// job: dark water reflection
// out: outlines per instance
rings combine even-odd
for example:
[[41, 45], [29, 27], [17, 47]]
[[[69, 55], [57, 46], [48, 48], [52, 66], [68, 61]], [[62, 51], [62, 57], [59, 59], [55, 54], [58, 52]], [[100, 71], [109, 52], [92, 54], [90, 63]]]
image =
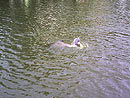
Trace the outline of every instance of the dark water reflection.
[[[130, 27], [130, 4], [129, 0], [1, 0], [0, 3], [0, 98], [23, 98], [27, 97], [32, 98], [129, 98], [130, 94], [130, 48]], [[49, 44], [55, 41], [60, 39], [65, 40], [65, 42], [71, 43], [74, 38], [79, 36], [81, 37], [81, 42], [85, 44], [88, 43], [89, 47], [81, 50], [73, 48], [67, 48], [58, 50], [49, 48]]]

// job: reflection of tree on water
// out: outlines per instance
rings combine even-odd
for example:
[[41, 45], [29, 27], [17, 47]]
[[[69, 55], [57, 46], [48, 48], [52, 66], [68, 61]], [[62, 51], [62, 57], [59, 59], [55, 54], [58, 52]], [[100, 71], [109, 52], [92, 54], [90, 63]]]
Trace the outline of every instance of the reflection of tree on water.
[[[18, 0], [18, 1], [22, 7], [22, 5], [24, 5], [28, 7], [29, 6], [29, 2], [31, 2], [31, 0]], [[10, 5], [14, 4], [15, 2], [16, 4], [16, 0], [9, 0]]]
[[[39, 3], [39, 0], [9, 0], [9, 2], [10, 8], [15, 9], [19, 9], [25, 11], [26, 15], [30, 15], [31, 12], [31, 15], [33, 11], [33, 14], [35, 11], [36, 6], [39, 5], [40, 1]], [[32, 11], [30, 10], [34, 10]]]
[[[96, 1], [90, 0], [69, 0], [66, 2], [62, 0], [61, 1], [57, 0], [43, 0], [45, 1], [37, 0], [18, 0], [20, 1], [14, 0], [10, 0], [11, 16], [15, 19], [21, 16], [25, 18], [20, 18], [21, 22], [24, 21], [26, 25], [27, 24], [26, 28], [30, 31], [35, 32], [35, 34], [33, 34], [37, 36], [36, 40], [37, 39], [41, 40], [46, 39], [47, 41], [55, 37], [55, 39], [60, 39], [60, 38], [64, 40], [65, 36], [67, 39], [68, 35], [72, 40], [74, 36], [75, 37], [80, 36], [80, 33], [78, 32], [84, 32], [82, 33], [88, 32], [87, 28], [94, 28], [96, 33], [96, 28], [100, 28], [98, 26], [99, 24], [99, 26], [107, 24], [106, 16], [110, 13], [112, 9], [106, 7], [108, 6], [113, 2], [103, 0], [103, 2], [101, 2], [97, 0]], [[22, 8], [18, 8], [19, 5]], [[81, 7], [85, 5], [87, 6], [83, 7]], [[102, 5], [106, 5], [107, 6], [102, 6]], [[16, 7], [18, 11], [16, 11]], [[105, 11], [108, 10], [110, 11]]]

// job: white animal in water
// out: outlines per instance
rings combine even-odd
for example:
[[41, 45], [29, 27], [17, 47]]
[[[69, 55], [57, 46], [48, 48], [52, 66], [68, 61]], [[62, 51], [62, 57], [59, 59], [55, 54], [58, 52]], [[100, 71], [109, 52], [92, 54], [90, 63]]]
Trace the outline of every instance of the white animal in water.
[[59, 48], [70, 47], [76, 47], [82, 49], [85, 47], [80, 43], [80, 38], [78, 37], [79, 38], [75, 38], [73, 42], [70, 44], [65, 43], [61, 40], [58, 41], [52, 44], [51, 47]]

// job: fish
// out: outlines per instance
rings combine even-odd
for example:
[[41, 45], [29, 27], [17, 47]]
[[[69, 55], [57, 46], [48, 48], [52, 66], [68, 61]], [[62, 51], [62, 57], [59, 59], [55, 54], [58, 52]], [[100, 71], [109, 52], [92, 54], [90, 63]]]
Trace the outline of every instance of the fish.
[[79, 38], [75, 38], [71, 44], [66, 43], [62, 40], [59, 40], [52, 44], [51, 47], [62, 48], [67, 47], [71, 47], [69, 48], [74, 47], [82, 49], [85, 47], [80, 43], [80, 38], [78, 37]]

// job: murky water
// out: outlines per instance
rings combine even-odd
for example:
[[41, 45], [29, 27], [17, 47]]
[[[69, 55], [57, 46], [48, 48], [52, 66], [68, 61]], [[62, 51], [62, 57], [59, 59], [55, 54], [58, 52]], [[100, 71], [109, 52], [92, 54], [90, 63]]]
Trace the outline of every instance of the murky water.
[[[130, 98], [130, 0], [0, 0], [0, 98]], [[80, 36], [81, 42], [90, 46], [83, 49], [70, 48], [58, 49], [49, 49], [49, 44], [50, 44], [58, 40], [63, 40], [68, 43], [72, 42], [74, 38]]]

